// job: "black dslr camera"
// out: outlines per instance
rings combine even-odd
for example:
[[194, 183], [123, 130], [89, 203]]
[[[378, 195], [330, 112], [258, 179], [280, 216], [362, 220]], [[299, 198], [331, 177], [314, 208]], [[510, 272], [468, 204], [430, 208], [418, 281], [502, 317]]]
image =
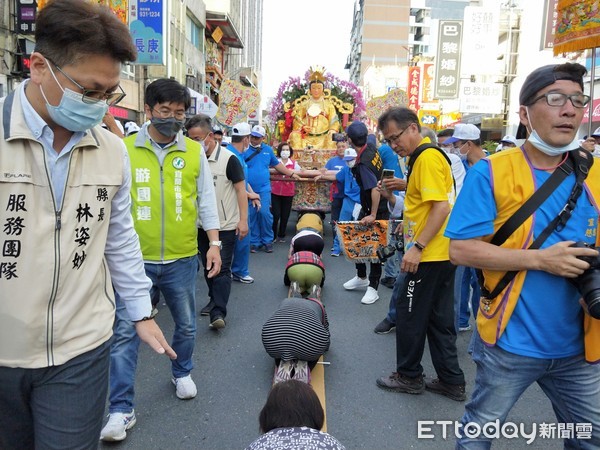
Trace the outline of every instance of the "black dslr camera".
[[[600, 256], [592, 257], [586, 257], [580, 256], [578, 258], [589, 263], [590, 267], [582, 274], [575, 278], [569, 278], [569, 281], [576, 287], [583, 298], [587, 306], [589, 314], [596, 319], [600, 319]], [[578, 241], [571, 247], [582, 248], [593, 248], [600, 251], [600, 248], [594, 246], [580, 241]]]
[[[403, 237], [402, 233], [394, 233], [393, 234], [396, 239], [395, 243], [384, 246], [380, 246], [376, 251], [377, 256], [381, 263], [384, 263], [388, 259], [395, 254], [396, 251], [402, 252], [404, 249], [404, 244]], [[395, 231], [396, 227], [403, 222], [400, 220], [389, 220], [389, 226]]]

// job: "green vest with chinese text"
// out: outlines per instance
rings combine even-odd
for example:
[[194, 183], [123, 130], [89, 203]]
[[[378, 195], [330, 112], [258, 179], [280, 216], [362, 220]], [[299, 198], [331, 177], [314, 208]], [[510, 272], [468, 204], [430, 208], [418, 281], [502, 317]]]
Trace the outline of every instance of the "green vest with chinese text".
[[148, 139], [142, 146], [138, 134], [124, 139], [131, 160], [132, 183], [131, 192], [133, 221], [139, 237], [143, 256], [145, 261], [168, 261], [197, 255], [197, 235], [196, 220], [198, 215], [197, 204], [197, 180], [200, 174], [201, 144], [184, 137], [183, 147], [178, 144], [165, 155], [162, 167]]

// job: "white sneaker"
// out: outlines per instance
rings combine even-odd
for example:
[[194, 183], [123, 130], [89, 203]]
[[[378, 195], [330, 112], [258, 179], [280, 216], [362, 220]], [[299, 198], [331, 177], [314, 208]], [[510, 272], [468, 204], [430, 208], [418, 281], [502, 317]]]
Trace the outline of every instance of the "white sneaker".
[[197, 394], [197, 389], [195, 384], [190, 375], [179, 378], [172, 378], [172, 382], [176, 388], [176, 394], [179, 399], [190, 399], [194, 398]]
[[379, 298], [378, 291], [374, 288], [369, 286], [366, 292], [361, 301], [362, 304], [372, 304], [378, 300]]
[[109, 414], [109, 419], [107, 423], [101, 431], [100, 440], [108, 442], [113, 442], [125, 440], [127, 433], [125, 432], [136, 424], [136, 417], [134, 412], [132, 409], [131, 413], [113, 413]]
[[353, 290], [357, 288], [368, 287], [369, 285], [369, 281], [367, 278], [363, 279], [358, 277], [359, 276], [356, 276], [342, 285], [347, 290]]

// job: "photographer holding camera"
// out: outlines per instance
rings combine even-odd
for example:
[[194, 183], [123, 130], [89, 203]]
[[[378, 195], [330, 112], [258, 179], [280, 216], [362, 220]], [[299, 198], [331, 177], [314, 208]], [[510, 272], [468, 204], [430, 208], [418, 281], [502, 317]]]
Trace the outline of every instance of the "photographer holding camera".
[[[565, 448], [600, 449], [600, 321], [589, 315], [587, 309], [598, 317], [598, 252], [592, 248], [598, 245], [598, 205], [600, 201], [600, 167], [587, 151], [580, 149], [575, 137], [590, 97], [583, 94], [583, 77], [587, 71], [581, 64], [566, 64], [542, 66], [528, 75], [520, 92], [520, 131], [527, 131], [527, 140], [521, 148], [508, 149], [480, 161], [472, 167], [451, 215], [445, 235], [451, 239], [450, 254], [453, 263], [483, 269], [482, 298], [477, 320], [479, 336], [475, 338], [473, 358], [477, 365], [476, 384], [462, 420], [463, 424], [473, 422], [482, 425], [498, 420], [502, 423], [523, 392], [536, 381], [552, 403], [558, 422], [566, 424], [587, 424], [590, 431], [586, 437], [563, 434]], [[490, 448], [490, 438], [462, 436], [458, 439], [457, 448]]]

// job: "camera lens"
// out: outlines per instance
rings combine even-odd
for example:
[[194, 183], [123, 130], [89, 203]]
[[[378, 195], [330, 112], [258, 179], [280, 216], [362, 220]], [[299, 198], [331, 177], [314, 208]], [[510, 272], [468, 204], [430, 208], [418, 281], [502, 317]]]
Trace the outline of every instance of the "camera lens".
[[584, 298], [584, 300], [587, 306], [590, 316], [596, 319], [600, 319], [600, 289], [595, 289], [587, 294]]

